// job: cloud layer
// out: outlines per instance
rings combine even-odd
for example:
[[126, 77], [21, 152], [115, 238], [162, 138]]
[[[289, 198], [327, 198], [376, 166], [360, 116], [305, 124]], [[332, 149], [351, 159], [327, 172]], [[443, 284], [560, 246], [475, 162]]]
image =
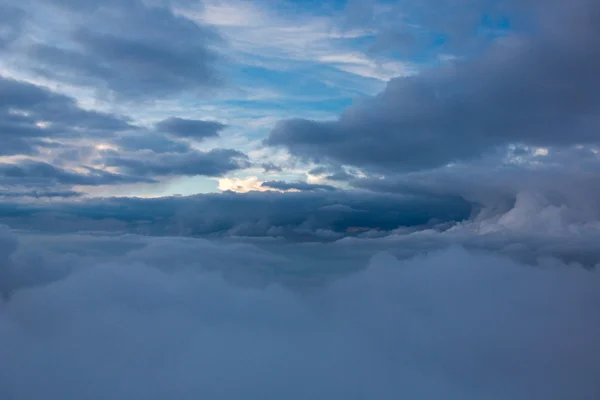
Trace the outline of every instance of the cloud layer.
[[217, 0], [0, 0], [0, 225], [0, 399], [353, 399], [600, 399], [597, 362], [600, 354], [600, 181], [600, 80], [600, 8], [597, 1], [480, 0], [281, 2]]
[[[400, 262], [385, 252], [372, 258], [361, 272], [353, 272], [340, 251], [332, 253], [329, 265], [339, 269], [320, 270], [310, 266], [311, 257], [277, 256], [252, 245], [214, 244], [197, 239], [83, 236], [15, 236], [6, 231], [2, 235], [2, 254], [13, 254], [13, 268], [33, 287], [16, 292], [0, 306], [0, 394], [3, 398], [34, 399], [45, 396], [73, 399], [84, 397], [91, 399], [165, 398], [318, 398], [341, 399], [375, 396], [382, 399], [440, 397], [458, 399], [596, 398], [600, 392], [594, 368], [599, 350], [598, 274], [557, 264], [526, 267], [496, 255], [471, 253], [457, 247]], [[2, 260], [3, 281], [6, 285], [7, 258]], [[311, 283], [307, 276], [328, 278]], [[54, 272], [45, 277], [36, 268]]]

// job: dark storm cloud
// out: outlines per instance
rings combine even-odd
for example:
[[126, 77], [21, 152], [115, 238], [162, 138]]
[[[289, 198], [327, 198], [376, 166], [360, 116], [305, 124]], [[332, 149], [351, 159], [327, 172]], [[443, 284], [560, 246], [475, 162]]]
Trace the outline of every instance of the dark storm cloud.
[[338, 190], [334, 187], [329, 185], [319, 184], [312, 184], [305, 182], [295, 182], [273, 181], [262, 182], [261, 187], [264, 187], [281, 190], [288, 190], [311, 191], [333, 191]]
[[42, 138], [48, 138], [55, 139], [81, 136], [107, 135], [119, 131], [136, 129], [125, 117], [81, 109], [72, 98], [32, 84], [7, 78], [0, 76], [0, 138], [2, 142], [0, 149], [0, 155], [25, 154], [35, 153], [35, 146], [43, 145]]
[[183, 91], [193, 91], [198, 93], [219, 85], [221, 81], [215, 67], [218, 56], [210, 47], [222, 41], [216, 32], [183, 17], [175, 15], [168, 7], [159, 4], [151, 5], [141, 1], [125, 1], [94, 2], [78, 1], [60, 1], [52, 4], [58, 8], [54, 12], [66, 13], [72, 21], [73, 27], [66, 45], [58, 45], [50, 41], [32, 46], [27, 55], [32, 58], [28, 66], [47, 76], [74, 84], [85, 85], [121, 98], [146, 100], [173, 95]]
[[[192, 236], [198, 235], [274, 237], [281, 236], [297, 240], [330, 240], [371, 230], [384, 232], [403, 227], [433, 226], [440, 223], [460, 221], [468, 218], [472, 210], [471, 204], [459, 198], [450, 196], [408, 196], [362, 192], [333, 191], [329, 192], [303, 192], [289, 193], [265, 192], [208, 194], [185, 197], [169, 197], [158, 199], [144, 199], [126, 198], [99, 200], [89, 200], [75, 204], [57, 203], [50, 205], [7, 203], [0, 210], [0, 219], [14, 226], [35, 226], [40, 229], [57, 229], [61, 226], [67, 226], [71, 229], [92, 229], [104, 220], [122, 221], [127, 226], [117, 225], [119, 230], [157, 234]], [[61, 215], [61, 221], [55, 221], [52, 217], [55, 213]]]
[[158, 131], [170, 134], [174, 136], [199, 140], [211, 137], [217, 137], [219, 133], [227, 126], [218, 122], [188, 119], [186, 119], [175, 117], [171, 117], [156, 124], [155, 127]]
[[600, 80], [596, 78], [600, 65], [600, 3], [589, 0], [579, 0], [569, 3], [551, 2], [546, 5], [536, 4], [538, 12], [531, 33], [499, 40], [480, 57], [460, 60], [445, 66], [425, 71], [421, 75], [391, 80], [384, 91], [373, 98], [350, 107], [336, 121], [322, 122], [299, 119], [283, 121], [277, 124], [266, 141], [269, 145], [286, 147], [293, 155], [323, 163], [345, 164], [374, 169], [412, 170], [435, 167], [460, 160], [473, 159], [499, 146], [515, 143], [543, 146], [566, 146], [599, 142]]
[[104, 160], [106, 165], [116, 167], [133, 175], [146, 176], [163, 176], [186, 175], [220, 176], [230, 171], [246, 168], [250, 165], [247, 155], [239, 151], [231, 149], [216, 149], [205, 152], [193, 150], [181, 153], [167, 153], [141, 152], [124, 155], [109, 151]]
[[102, 170], [90, 167], [84, 167], [88, 172], [82, 173], [66, 170], [44, 162], [34, 161], [23, 161], [18, 163], [0, 163], [0, 185], [31, 186], [38, 186], [51, 187], [55, 185], [106, 185], [141, 182], [152, 182], [152, 179], [135, 177], [117, 174]]

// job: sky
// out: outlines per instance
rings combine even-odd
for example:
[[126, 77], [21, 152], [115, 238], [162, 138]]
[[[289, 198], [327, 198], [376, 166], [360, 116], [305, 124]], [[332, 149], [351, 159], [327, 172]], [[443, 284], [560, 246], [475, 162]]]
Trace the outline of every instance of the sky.
[[600, 200], [600, 3], [593, 0], [268, 0], [0, 0], [0, 343], [0, 398], [9, 400], [60, 399], [432, 399], [599, 399], [598, 361], [600, 357]]

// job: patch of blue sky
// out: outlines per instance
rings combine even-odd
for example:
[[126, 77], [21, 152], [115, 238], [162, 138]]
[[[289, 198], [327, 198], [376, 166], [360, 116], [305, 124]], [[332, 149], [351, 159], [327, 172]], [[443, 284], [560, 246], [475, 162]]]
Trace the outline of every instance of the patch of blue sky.
[[231, 100], [224, 103], [235, 107], [244, 108], [250, 110], [254, 110], [262, 114], [266, 111], [274, 111], [281, 115], [281, 112], [294, 115], [303, 115], [310, 114], [314, 111], [318, 111], [321, 114], [327, 114], [336, 115], [352, 104], [352, 99], [348, 98], [335, 98], [323, 100], [307, 101], [290, 99], [274, 100]]
[[[258, 89], [273, 100], [280, 100], [284, 98], [294, 101], [307, 102], [313, 101], [321, 107], [323, 101], [341, 99], [344, 103], [354, 97], [373, 94], [382, 87], [381, 83], [373, 85], [373, 78], [363, 77], [341, 70], [338, 67], [314, 64], [299, 69], [281, 70], [273, 70], [268, 68], [243, 66], [236, 71], [234, 79], [236, 85], [251, 94]], [[253, 99], [264, 100], [257, 96], [252, 96]]]
[[282, 12], [298, 11], [329, 16], [341, 13], [348, 4], [348, 0], [288, 0], [275, 3], [275, 8]]
[[316, 73], [315, 69], [323, 69], [313, 66], [297, 70], [275, 70], [259, 67], [243, 66], [238, 70], [236, 80], [244, 87], [250, 87], [257, 86], [274, 90], [292, 98], [329, 98], [344, 95], [339, 88], [334, 86], [325, 84]]

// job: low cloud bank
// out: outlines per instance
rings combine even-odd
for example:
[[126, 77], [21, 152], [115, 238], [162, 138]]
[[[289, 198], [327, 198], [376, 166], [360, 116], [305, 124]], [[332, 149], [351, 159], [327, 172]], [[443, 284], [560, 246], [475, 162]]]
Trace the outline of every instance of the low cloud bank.
[[454, 246], [424, 251], [414, 246], [401, 260], [391, 255], [400, 247], [411, 248], [388, 239], [350, 239], [328, 244], [295, 244], [272, 240], [210, 242], [191, 238], [153, 238], [130, 235], [51, 235], [16, 233], [4, 228], [0, 234], [0, 281], [10, 293], [0, 304], [0, 399], [58, 398], [65, 399], [200, 399], [363, 399], [434, 398], [457, 399], [597, 399], [600, 395], [596, 366], [600, 349], [600, 278], [596, 271], [542, 257], [529, 266], [490, 251], [471, 251]]

